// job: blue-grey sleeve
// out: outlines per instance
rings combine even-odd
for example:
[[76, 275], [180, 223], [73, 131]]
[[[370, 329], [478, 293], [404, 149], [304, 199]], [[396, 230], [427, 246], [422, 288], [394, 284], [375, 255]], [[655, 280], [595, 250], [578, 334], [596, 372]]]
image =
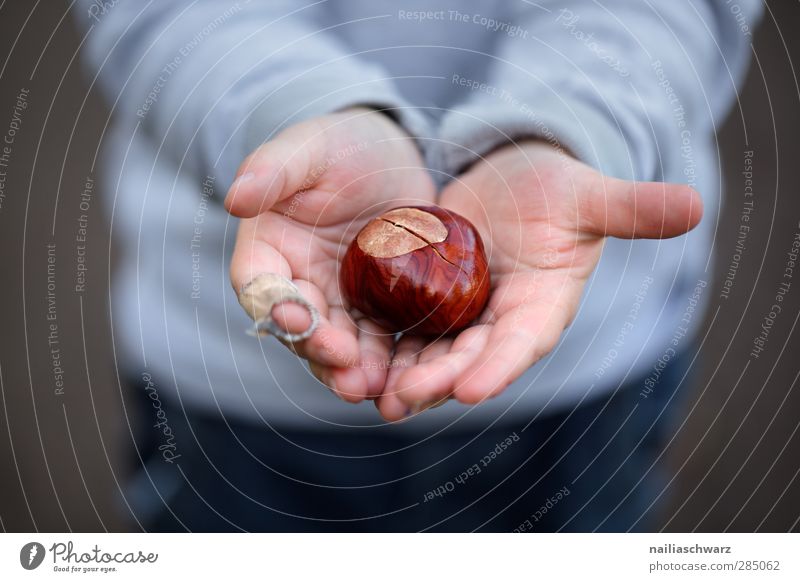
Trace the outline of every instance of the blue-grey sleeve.
[[349, 24], [345, 22], [320, 24], [320, 2], [273, 0], [266, 2], [203, 0], [77, 0], [73, 16], [86, 32], [83, 50], [94, 80], [101, 86], [118, 119], [140, 125], [169, 156], [195, 173], [214, 176], [222, 183], [229, 183], [244, 156], [282, 127], [312, 117], [357, 105], [393, 108], [393, 115], [414, 137], [431, 133], [425, 117], [406, 106], [382, 68], [350, 54], [331, 31]]
[[507, 141], [529, 137], [548, 140], [610, 176], [644, 180], [675, 180], [686, 169], [680, 157], [695, 140], [704, 146], [733, 103], [749, 62], [753, 28], [761, 16], [761, 0], [539, 0], [530, 3], [514, 20], [498, 30], [500, 36], [489, 79], [454, 79], [469, 95], [443, 118], [439, 134], [445, 144], [439, 156], [444, 169], [452, 174]]

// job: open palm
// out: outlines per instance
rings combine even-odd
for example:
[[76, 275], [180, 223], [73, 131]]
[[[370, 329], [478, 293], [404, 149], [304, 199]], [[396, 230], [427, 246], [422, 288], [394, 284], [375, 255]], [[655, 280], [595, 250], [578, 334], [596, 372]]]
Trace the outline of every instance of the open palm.
[[[393, 337], [358, 313], [346, 310], [338, 285], [339, 264], [347, 243], [370, 218], [395, 206], [431, 203], [436, 191], [412, 139], [383, 113], [359, 108], [296, 124], [253, 152], [243, 163], [224, 203], [230, 212], [241, 219], [231, 266], [232, 283], [237, 291], [260, 273], [277, 273], [293, 281], [302, 295], [316, 307], [321, 316], [317, 330], [308, 338], [289, 347], [308, 360], [315, 375], [344, 399], [355, 402], [379, 394], [384, 388]], [[278, 325], [293, 333], [304, 331], [311, 321], [304, 308], [287, 302], [272, 310]]]
[[686, 186], [659, 183], [627, 182], [606, 177], [545, 143], [530, 142], [496, 151], [453, 182], [443, 191], [439, 204], [468, 218], [480, 231], [488, 252], [493, 287], [488, 305], [476, 324], [453, 338], [438, 338], [432, 341], [409, 337], [401, 339], [394, 358], [404, 365], [390, 371], [384, 393], [376, 404], [387, 420], [397, 420], [452, 398], [471, 405], [496, 395], [552, 349], [576, 312], [585, 284], [598, 263], [606, 235], [627, 238], [666, 238], [683, 234], [695, 226], [703, 215], [700, 195]]

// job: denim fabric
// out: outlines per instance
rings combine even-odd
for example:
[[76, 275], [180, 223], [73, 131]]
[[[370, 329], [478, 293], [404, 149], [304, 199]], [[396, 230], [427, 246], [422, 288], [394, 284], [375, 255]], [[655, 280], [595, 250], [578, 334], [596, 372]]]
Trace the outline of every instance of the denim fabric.
[[393, 434], [390, 427], [344, 432], [282, 431], [184, 411], [170, 402], [160, 402], [174, 437], [173, 462], [164, 460], [165, 436], [152, 427], [153, 403], [144, 396], [138, 447], [143, 460], [126, 493], [127, 500], [142, 528], [151, 531], [454, 531], [650, 531], [657, 526], [658, 512], [668, 495], [662, 453], [682, 410], [681, 401], [691, 386], [687, 372], [691, 350], [666, 366], [651, 393], [643, 397], [644, 377], [627, 383], [608, 397], [531, 423], [491, 428], [481, 434], [450, 431], [431, 438]]

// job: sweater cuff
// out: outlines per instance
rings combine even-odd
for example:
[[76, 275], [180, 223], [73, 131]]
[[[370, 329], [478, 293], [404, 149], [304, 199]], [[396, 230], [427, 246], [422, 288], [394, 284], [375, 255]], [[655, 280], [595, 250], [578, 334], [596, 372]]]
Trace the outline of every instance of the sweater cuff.
[[620, 128], [613, 120], [599, 111], [578, 101], [566, 102], [556, 97], [532, 99], [529, 103], [503, 103], [480, 101], [448, 112], [442, 120], [437, 151], [435, 157], [440, 170], [451, 177], [460, 173], [477, 160], [499, 147], [525, 139], [540, 139], [591, 166], [607, 176], [632, 180], [634, 162]]

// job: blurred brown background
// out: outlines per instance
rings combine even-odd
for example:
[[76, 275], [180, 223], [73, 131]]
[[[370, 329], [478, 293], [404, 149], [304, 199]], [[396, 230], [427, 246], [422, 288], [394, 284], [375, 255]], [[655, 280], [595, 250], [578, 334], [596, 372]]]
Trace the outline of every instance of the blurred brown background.
[[[125, 476], [131, 441], [114, 363], [107, 315], [107, 284], [112, 256], [103, 205], [109, 202], [95, 186], [88, 211], [79, 207], [87, 176], [97, 177], [93, 164], [108, 112], [80, 68], [77, 52], [79, 41], [63, 2], [32, 3], [21, 0], [0, 3], [0, 135], [6, 132], [21, 90], [29, 90], [20, 128], [11, 147], [0, 212], [0, 247], [6, 281], [0, 292], [0, 528], [6, 531], [111, 531], [128, 529], [118, 490]], [[800, 333], [795, 332], [800, 303], [800, 281], [797, 277], [769, 336], [768, 349], [742, 373], [753, 341], [773, 301], [800, 218], [800, 93], [792, 61], [800, 62], [800, 1], [774, 0], [756, 38], [753, 66], [737, 108], [719, 134], [728, 193], [718, 236], [716, 276], [711, 287], [717, 297], [736, 244], [743, 197], [744, 150], [754, 150], [755, 207], [746, 246], [729, 300], [714, 300], [706, 326], [702, 374], [685, 423], [670, 446], [669, 457], [675, 473], [671, 506], [664, 518], [664, 528], [674, 531], [800, 531], [800, 388], [796, 385], [800, 368]], [[79, 215], [87, 214], [87, 286], [82, 294], [74, 292]], [[48, 244], [55, 244], [55, 302], [58, 344], [48, 343]], [[54, 394], [53, 356], [63, 370], [63, 394]]]

